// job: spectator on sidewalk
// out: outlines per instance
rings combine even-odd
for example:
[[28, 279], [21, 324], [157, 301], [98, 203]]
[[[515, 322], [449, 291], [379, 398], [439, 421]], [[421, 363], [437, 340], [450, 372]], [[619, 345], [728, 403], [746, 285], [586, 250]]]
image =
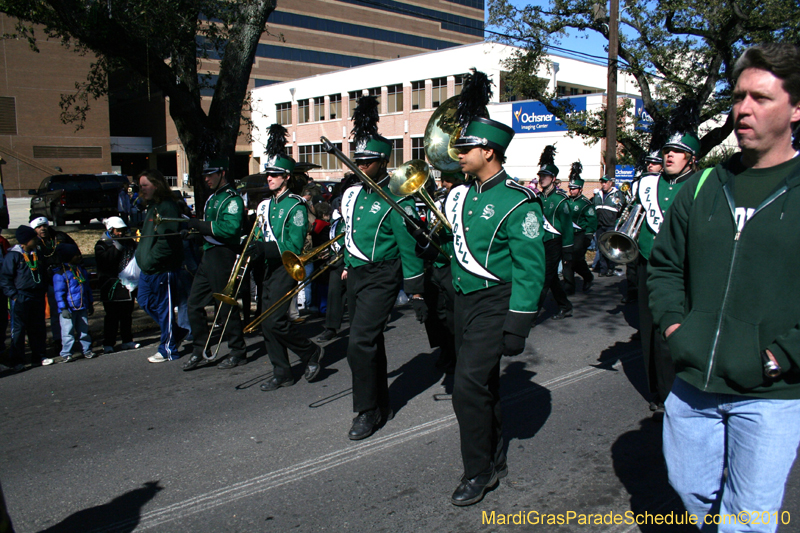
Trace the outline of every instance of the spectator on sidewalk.
[[[59, 244], [56, 249], [56, 254], [62, 262], [60, 267], [54, 270], [53, 275], [54, 290], [60, 318], [62, 350], [60, 354], [63, 362], [69, 362], [73, 361], [72, 351], [76, 341], [80, 343], [80, 351], [84, 357], [90, 359], [95, 356], [91, 349], [92, 340], [88, 330], [88, 317], [94, 313], [93, 297], [88, 273], [82, 265], [82, 256], [77, 246], [70, 244]], [[51, 364], [54, 360], [46, 359], [42, 364]]]
[[27, 334], [31, 352], [28, 362], [31, 366], [40, 366], [46, 357], [45, 347], [46, 329], [44, 316], [46, 293], [46, 285], [44, 268], [38, 258], [36, 250], [39, 241], [35, 231], [28, 226], [18, 226], [15, 234], [18, 244], [11, 248], [4, 258], [0, 276], [0, 287], [11, 302], [11, 324], [12, 336], [10, 356], [10, 365], [16, 371], [22, 371], [25, 366], [25, 335]]
[[104, 319], [104, 353], [114, 353], [117, 334], [119, 332], [122, 342], [118, 350], [127, 350], [139, 348], [140, 344], [133, 342], [132, 327], [132, 316], [137, 289], [129, 279], [122, 280], [120, 275], [130, 269], [136, 250], [136, 242], [131, 238], [127, 238], [128, 227], [120, 217], [111, 217], [105, 221], [107, 230], [95, 246], [95, 256], [97, 265], [100, 299], [102, 301], [105, 314]]

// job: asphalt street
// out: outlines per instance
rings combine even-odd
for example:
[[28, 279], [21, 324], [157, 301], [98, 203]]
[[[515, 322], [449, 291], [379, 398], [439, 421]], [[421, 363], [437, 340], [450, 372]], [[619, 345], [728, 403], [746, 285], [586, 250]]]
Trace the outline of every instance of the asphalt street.
[[[257, 385], [272, 375], [260, 336], [248, 337], [250, 364], [226, 372], [210, 366], [185, 374], [178, 363], [151, 364], [145, 359], [155, 351], [156, 336], [150, 335], [139, 350], [35, 369], [0, 379], [2, 397], [0, 478], [17, 532], [152, 532], [372, 531], [577, 531], [627, 532], [694, 531], [687, 527], [616, 525], [536, 525], [499, 525], [497, 516], [519, 513], [534, 520], [543, 513], [613, 514], [682, 512], [681, 504], [668, 484], [660, 450], [660, 421], [651, 416], [644, 395], [644, 374], [638, 342], [631, 340], [636, 307], [619, 304], [621, 277], [599, 279], [592, 294], [575, 296], [575, 317], [560, 322], [545, 319], [532, 332], [524, 355], [502, 360], [501, 385], [510, 474], [481, 503], [467, 508], [456, 508], [448, 501], [461, 476], [458, 427], [450, 403], [451, 379], [435, 370], [436, 351], [429, 349], [424, 331], [409, 306], [396, 309], [386, 333], [393, 420], [366, 441], [350, 442], [346, 435], [352, 420], [349, 371], [345, 355], [346, 336], [327, 344], [321, 376], [314, 384], [303, 381], [299, 364], [295, 367], [297, 385], [266, 394]], [[792, 521], [779, 531], [797, 531], [800, 520], [800, 477], [794, 468], [783, 507]], [[317, 335], [323, 328], [318, 318], [301, 326], [306, 335]]]

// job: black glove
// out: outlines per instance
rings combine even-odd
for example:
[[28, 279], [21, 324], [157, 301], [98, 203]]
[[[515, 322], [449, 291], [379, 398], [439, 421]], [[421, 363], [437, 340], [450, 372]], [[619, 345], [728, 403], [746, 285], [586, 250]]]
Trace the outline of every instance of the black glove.
[[71, 319], [72, 317], [71, 311], [68, 309], [63, 309], [61, 313], [61, 316], [65, 319]]
[[188, 240], [190, 236], [190, 230], [186, 229], [182, 229], [179, 233], [180, 233], [182, 239], [184, 240]]
[[187, 221], [187, 226], [190, 230], [194, 229], [203, 235], [213, 235], [213, 233], [211, 225], [211, 221], [204, 221], [198, 218], [189, 218]]
[[410, 220], [406, 220], [406, 227], [408, 231], [416, 241], [419, 246], [423, 248], [429, 245], [429, 241], [425, 235], [425, 225], [422, 221], [412, 218]]
[[427, 306], [425, 302], [422, 298], [418, 298], [412, 297], [410, 300], [412, 307], [413, 308], [417, 319], [420, 323], [424, 323], [428, 317], [428, 310]]
[[504, 332], [503, 337], [503, 350], [502, 355], [507, 356], [515, 356], [521, 354], [525, 348], [526, 338], [524, 337], [507, 332]]

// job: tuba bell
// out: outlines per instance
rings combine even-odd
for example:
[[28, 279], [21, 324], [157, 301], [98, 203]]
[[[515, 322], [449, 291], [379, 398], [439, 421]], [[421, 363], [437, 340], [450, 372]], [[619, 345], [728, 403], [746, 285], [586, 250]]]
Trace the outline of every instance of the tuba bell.
[[641, 226], [646, 216], [645, 210], [641, 204], [636, 204], [632, 207], [626, 207], [614, 230], [604, 233], [598, 240], [598, 247], [601, 253], [612, 262], [620, 264], [626, 264], [636, 260], [639, 254], [638, 237]]

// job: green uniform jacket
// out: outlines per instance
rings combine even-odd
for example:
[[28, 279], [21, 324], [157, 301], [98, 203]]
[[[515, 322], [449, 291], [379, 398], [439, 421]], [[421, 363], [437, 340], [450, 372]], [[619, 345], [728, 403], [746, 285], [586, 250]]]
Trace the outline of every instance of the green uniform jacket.
[[[703, 391], [778, 399], [800, 399], [800, 285], [797, 281], [796, 257], [800, 241], [800, 157], [767, 169], [743, 169], [737, 153], [728, 161], [715, 167], [698, 191], [701, 172], [695, 173], [686, 183], [667, 212], [651, 253], [648, 268], [649, 303], [655, 320], [662, 332], [675, 323], [681, 325], [667, 340], [678, 377]], [[751, 179], [764, 180], [771, 176], [781, 177], [780, 183], [756, 209], [737, 219], [732, 186], [734, 174]], [[760, 350], [771, 350], [784, 372], [775, 382], [764, 377]]]
[[569, 200], [567, 193], [560, 189], [554, 187], [547, 193], [542, 192], [539, 196], [542, 203], [543, 214], [545, 222], [544, 227], [545, 231], [544, 238], [544, 242], [554, 239], [560, 235], [562, 239], [562, 248], [564, 251], [571, 252], [574, 239], [574, 234], [572, 222], [572, 217]]
[[266, 199], [259, 204], [256, 211], [257, 217], [261, 217], [260, 222], [259, 238], [265, 242], [276, 242], [280, 253], [288, 251], [298, 254], [302, 252], [308, 227], [308, 210], [303, 198], [291, 193], [287, 190], [278, 196]]
[[597, 228], [597, 217], [593, 203], [585, 195], [581, 195], [576, 198], [568, 197], [572, 218], [574, 232], [583, 231], [588, 235], [593, 234]]
[[[140, 239], [135, 254], [138, 266], [145, 274], [154, 274], [171, 271], [180, 270], [184, 257], [182, 239], [178, 234], [166, 237], [151, 237]], [[163, 222], [155, 229], [153, 219], [156, 212], [163, 218], [177, 218], [181, 216], [177, 203], [170, 197], [160, 203], [149, 205], [146, 211], [142, 231], [142, 236], [178, 232], [179, 222]]]
[[506, 172], [502, 171], [481, 185], [477, 180], [453, 187], [445, 203], [445, 214], [453, 227], [454, 239], [454, 258], [451, 265], [454, 286], [457, 291], [467, 294], [504, 283], [512, 283], [509, 311], [505, 320], [504, 331], [527, 337], [537, 310], [538, 299], [543, 286], [545, 265], [543, 216], [541, 204], [535, 192], [507, 178]]
[[667, 210], [672, 204], [679, 191], [690, 177], [688, 172], [682, 176], [672, 179], [663, 174], [643, 174], [638, 183], [634, 205], [639, 204], [645, 206], [646, 218], [640, 227], [638, 240], [639, 252], [644, 259], [649, 259], [655, 237], [659, 230], [665, 214]]
[[204, 250], [217, 245], [225, 245], [236, 246], [240, 244], [242, 233], [242, 225], [245, 211], [243, 200], [234, 187], [229, 184], [219, 188], [216, 192], [207, 199], [204, 209], [204, 221], [211, 222], [212, 235], [204, 235]]
[[[352, 268], [375, 262], [379, 262], [401, 258], [405, 292], [411, 294], [422, 293], [424, 288], [423, 273], [424, 269], [423, 260], [417, 257], [415, 253], [416, 241], [406, 228], [404, 218], [375, 192], [369, 191], [360, 184], [346, 189], [342, 199], [342, 213], [345, 220], [345, 245], [348, 253], [344, 255], [346, 268]], [[388, 188], [388, 175], [378, 182], [384, 192], [404, 209], [409, 216], [418, 219], [414, 200], [410, 197], [403, 198], [393, 195]]]

